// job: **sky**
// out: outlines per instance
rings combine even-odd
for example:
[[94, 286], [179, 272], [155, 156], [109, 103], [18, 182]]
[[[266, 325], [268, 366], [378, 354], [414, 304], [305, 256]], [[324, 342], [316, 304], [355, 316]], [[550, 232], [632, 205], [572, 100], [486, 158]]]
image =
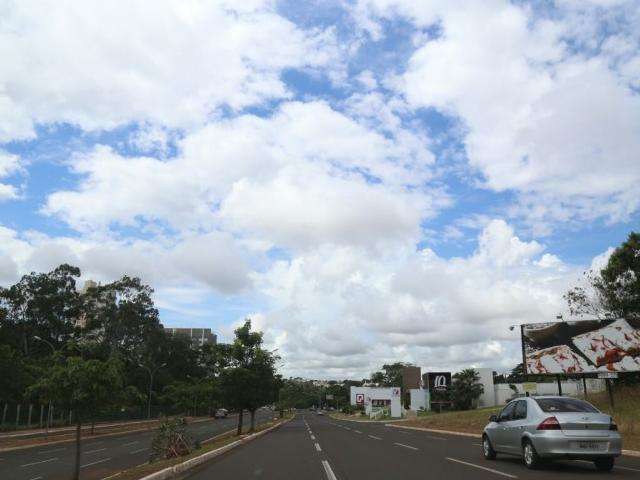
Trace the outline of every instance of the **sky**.
[[210, 1], [0, 1], [0, 285], [10, 285], [27, 272], [51, 270], [63, 262], [81, 267], [82, 277], [108, 283], [126, 274], [138, 276], [153, 288], [164, 326], [210, 327], [226, 342], [246, 317], [264, 333], [266, 345], [280, 353], [284, 375], [318, 378], [364, 378], [387, 362], [411, 362], [431, 370], [489, 367], [506, 372], [521, 360], [518, 332], [508, 326], [569, 317], [562, 294], [582, 281], [583, 271], [604, 265], [613, 248], [640, 226], [640, 1], [595, 0], [517, 1], [496, 0]]

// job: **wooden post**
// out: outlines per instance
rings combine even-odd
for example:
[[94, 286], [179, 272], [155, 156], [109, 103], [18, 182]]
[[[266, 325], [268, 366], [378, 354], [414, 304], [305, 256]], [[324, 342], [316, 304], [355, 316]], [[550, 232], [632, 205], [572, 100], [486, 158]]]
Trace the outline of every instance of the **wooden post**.
[[613, 393], [613, 388], [611, 384], [611, 379], [607, 378], [606, 381], [607, 389], [609, 397], [610, 403], [612, 409], [615, 408]]
[[557, 382], [558, 388], [558, 395], [561, 396], [563, 395], [562, 390], [562, 386], [561, 379], [560, 375], [556, 375]]
[[18, 404], [16, 410], [16, 424], [15, 422], [16, 429], [17, 429], [19, 425], [21, 406], [21, 404]]
[[28, 428], [31, 428], [32, 414], [33, 408], [33, 404], [29, 404], [28, 422]]

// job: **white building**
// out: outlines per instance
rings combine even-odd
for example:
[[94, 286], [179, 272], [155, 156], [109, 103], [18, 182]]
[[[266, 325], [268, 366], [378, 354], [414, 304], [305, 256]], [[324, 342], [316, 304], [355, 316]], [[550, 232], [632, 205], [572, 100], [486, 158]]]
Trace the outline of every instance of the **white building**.
[[350, 403], [354, 406], [364, 406], [366, 414], [370, 415], [377, 409], [388, 407], [392, 418], [399, 418], [402, 416], [401, 391], [400, 387], [359, 387], [351, 386], [350, 391]]

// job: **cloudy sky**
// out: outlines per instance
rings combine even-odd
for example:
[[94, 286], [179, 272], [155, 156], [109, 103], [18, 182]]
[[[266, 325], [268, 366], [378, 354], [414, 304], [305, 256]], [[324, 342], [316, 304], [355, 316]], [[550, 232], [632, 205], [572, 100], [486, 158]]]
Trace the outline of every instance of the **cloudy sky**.
[[595, 0], [519, 1], [391, 0], [317, 1], [58, 1], [0, 0], [0, 284], [8, 285], [25, 272], [49, 270], [64, 262], [80, 266], [84, 277], [106, 282], [124, 274], [137, 275], [154, 287], [165, 326], [209, 326], [227, 340], [240, 320], [249, 315], [283, 357], [285, 374], [325, 378], [363, 377], [387, 361], [410, 361], [431, 369], [486, 366], [505, 371], [518, 361], [519, 343], [508, 325], [551, 320], [566, 310], [562, 295], [588, 267], [605, 262], [609, 251], [640, 225], [640, 8], [638, 1]]

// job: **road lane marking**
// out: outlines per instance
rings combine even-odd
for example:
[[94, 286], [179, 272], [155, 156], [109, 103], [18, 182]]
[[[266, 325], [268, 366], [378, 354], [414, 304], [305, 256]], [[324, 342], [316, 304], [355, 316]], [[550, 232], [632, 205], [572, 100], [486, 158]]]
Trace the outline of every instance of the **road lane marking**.
[[82, 452], [85, 454], [92, 454], [98, 452], [103, 451], [107, 449], [106, 447], [103, 448], [90, 451]]
[[100, 460], [87, 464], [79, 466], [81, 467], [79, 468], [84, 468], [101, 463], [111, 460], [111, 458], [108, 458]]
[[640, 472], [640, 469], [637, 469], [623, 466], [615, 465], [614, 468], [617, 469], [627, 470], [629, 471]]
[[41, 476], [37, 476], [39, 477], [34, 477], [29, 480], [40, 480], [44, 478]]
[[316, 437], [313, 435], [311, 435], [311, 439], [314, 440], [316, 440]]
[[131, 452], [130, 453], [130, 454], [134, 454], [139, 453], [143, 451], [148, 450], [148, 448], [144, 448], [136, 450], [135, 450]]
[[513, 475], [493, 469], [479, 465], [467, 462], [453, 458], [449, 457], [445, 457], [445, 459], [454, 462], [466, 465], [472, 467], [476, 468], [509, 478], [513, 478], [515, 479], [519, 477]]
[[399, 446], [414, 450], [419, 450], [418, 448], [411, 446], [399, 443], [395, 443], [393, 444]]
[[52, 458], [41, 461], [21, 465], [21, 467], [26, 467], [39, 464], [46, 463], [53, 461], [57, 461], [59, 459], [56, 457], [54, 458]]
[[101, 480], [108, 480], [112, 478], [114, 478], [122, 474], [123, 472], [121, 471], [107, 477], [102, 478]]
[[328, 480], [337, 480], [337, 478], [327, 460], [323, 460], [322, 463], [326, 475]]
[[54, 452], [66, 450], [66, 448], [58, 448], [56, 449], [49, 450], [38, 452], [38, 454], [54, 453], [52, 452]]
[[482, 446], [482, 444], [480, 443], [474, 443], [471, 445], [476, 446]]
[[321, 452], [322, 450], [319, 444], [320, 443], [315, 443], [315, 447], [318, 452]]
[[362, 432], [358, 430], [354, 430], [354, 432], [358, 434], [362, 434]]
[[139, 443], [139, 441], [132, 441], [134, 442], [131, 442], [121, 445], [125, 447], [128, 446], [133, 445]]
[[376, 436], [370, 435], [368, 435], [368, 437], [376, 440], [382, 440], [382, 438]]

